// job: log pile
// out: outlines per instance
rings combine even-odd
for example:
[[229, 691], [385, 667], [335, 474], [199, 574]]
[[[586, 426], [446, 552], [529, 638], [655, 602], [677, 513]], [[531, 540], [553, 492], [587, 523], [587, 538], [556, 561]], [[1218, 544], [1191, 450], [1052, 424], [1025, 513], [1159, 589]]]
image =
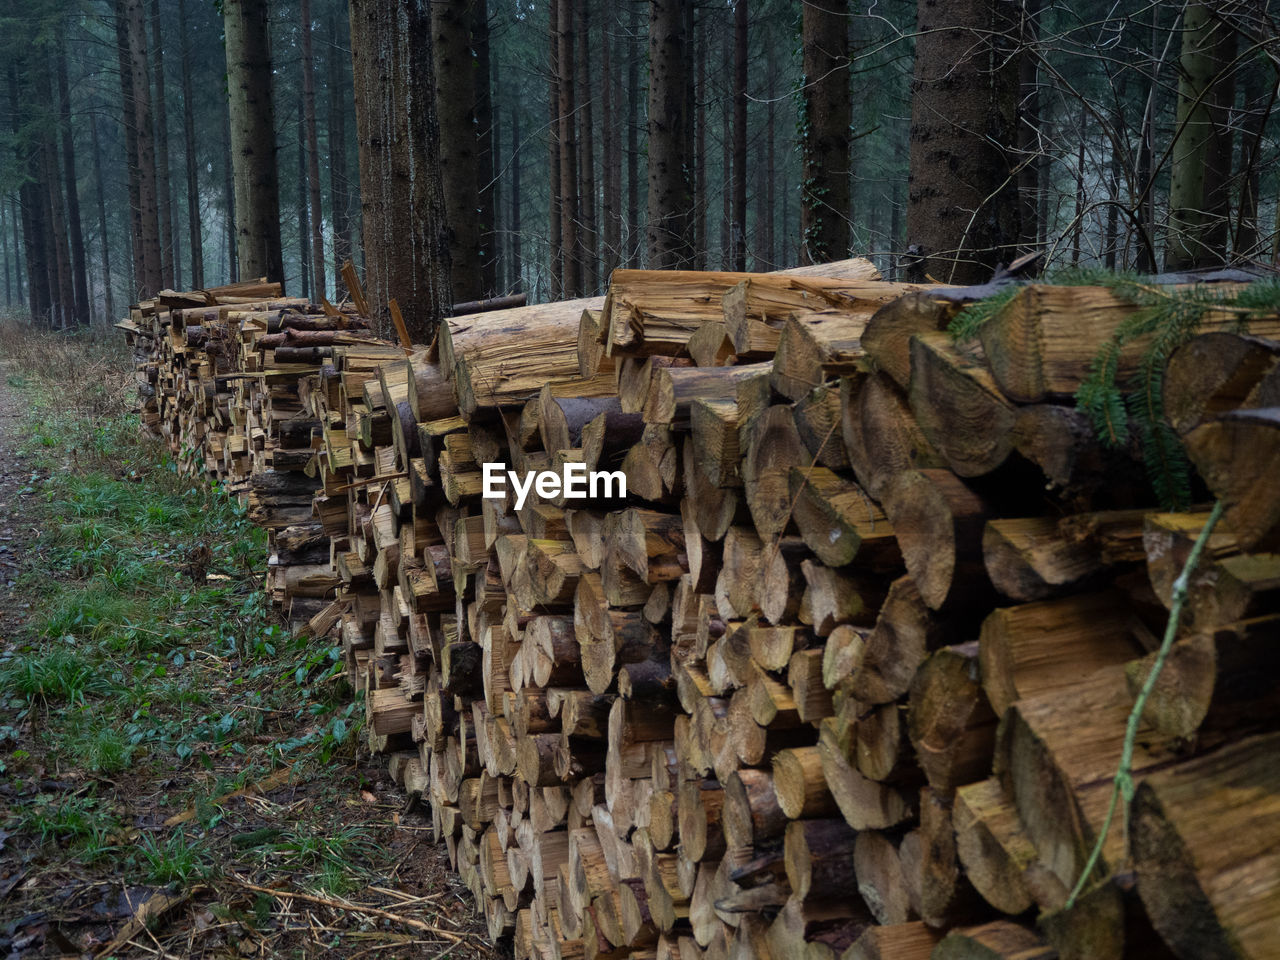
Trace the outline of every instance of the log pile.
[[328, 604], [339, 584], [331, 564], [328, 535], [313, 517], [312, 502], [319, 484], [312, 463], [321, 423], [307, 412], [303, 391], [331, 376], [334, 353], [351, 350], [375, 363], [403, 353], [375, 339], [367, 320], [348, 308], [341, 310], [284, 296], [280, 283], [249, 281], [187, 294], [168, 290], [133, 307], [129, 318], [119, 324], [135, 347], [142, 423], [165, 442], [181, 473], [205, 473], [241, 499], [253, 520], [268, 531], [270, 555], [266, 586], [275, 607], [299, 629]]
[[[972, 342], [955, 343], [945, 331], [958, 305], [925, 289], [883, 282], [863, 260], [778, 275], [616, 271], [606, 297], [452, 318], [429, 348], [335, 342], [322, 363], [220, 392], [219, 376], [281, 369], [280, 349], [254, 319], [219, 320], [238, 358], [199, 374], [186, 317], [151, 321], [151, 420], [171, 437], [200, 439], [204, 460], [218, 476], [278, 476], [284, 422], [314, 422], [306, 467], [317, 485], [308, 529], [323, 532], [333, 586], [309, 629], [341, 645], [353, 686], [365, 695], [368, 739], [409, 793], [418, 795], [495, 938], [511, 937], [516, 958], [1068, 958], [1271, 957], [1280, 918], [1280, 784], [1276, 777], [1280, 544], [1280, 319], [1205, 318], [1205, 332], [1175, 353], [1165, 370], [1166, 414], [1198, 471], [1196, 509], [1170, 514], [1157, 507], [1137, 446], [1107, 448], [1070, 399], [1101, 347], [1134, 310], [1102, 288], [1025, 287]], [[1131, 710], [1165, 628], [1174, 582], [1216, 496], [1228, 506], [1193, 583], [1179, 637], [1142, 715], [1136, 742], [1131, 832], [1113, 826], [1081, 898], [1067, 901], [1101, 830]], [[486, 462], [513, 471], [620, 472], [627, 496], [574, 499], [551, 483], [486, 498]], [[250, 411], [265, 455], [225, 464], [228, 444], [251, 443]], [[287, 418], [262, 417], [271, 383], [298, 405]], [[1119, 352], [1121, 376], [1139, 369], [1142, 342]]]

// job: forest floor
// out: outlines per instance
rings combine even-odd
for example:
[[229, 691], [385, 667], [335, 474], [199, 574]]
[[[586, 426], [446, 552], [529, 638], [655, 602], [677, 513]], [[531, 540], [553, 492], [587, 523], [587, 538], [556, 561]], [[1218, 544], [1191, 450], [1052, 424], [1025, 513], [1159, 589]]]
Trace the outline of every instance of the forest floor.
[[441, 848], [432, 842], [429, 825], [363, 747], [362, 704], [353, 702], [336, 651], [284, 631], [263, 603], [265, 538], [234, 500], [208, 483], [179, 477], [160, 442], [144, 437], [133, 411], [131, 363], [118, 330], [100, 330], [71, 337], [0, 323], [0, 956], [15, 959], [56, 956], [476, 958], [496, 956]]

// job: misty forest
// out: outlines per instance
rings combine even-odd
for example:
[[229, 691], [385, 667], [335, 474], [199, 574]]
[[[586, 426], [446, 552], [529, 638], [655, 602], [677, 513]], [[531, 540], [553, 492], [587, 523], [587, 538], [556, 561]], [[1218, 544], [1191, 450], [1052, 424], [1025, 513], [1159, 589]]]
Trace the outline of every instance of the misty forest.
[[197, 288], [258, 276], [281, 280], [291, 294], [338, 301], [345, 295], [339, 267], [350, 258], [378, 304], [394, 295], [422, 334], [457, 303], [523, 292], [531, 302], [599, 294], [616, 266], [769, 270], [866, 254], [888, 278], [976, 283], [1023, 253], [1042, 253], [1034, 268], [1099, 267], [1143, 273], [1276, 259], [1279, 184], [1276, 15], [1265, 0], [1070, 2], [1039, 0], [738, 2], [537, 0], [219, 0], [8, 0], [0, 30], [6, 56], [0, 160], [0, 264], [5, 302], [58, 329], [106, 319], [164, 288]]

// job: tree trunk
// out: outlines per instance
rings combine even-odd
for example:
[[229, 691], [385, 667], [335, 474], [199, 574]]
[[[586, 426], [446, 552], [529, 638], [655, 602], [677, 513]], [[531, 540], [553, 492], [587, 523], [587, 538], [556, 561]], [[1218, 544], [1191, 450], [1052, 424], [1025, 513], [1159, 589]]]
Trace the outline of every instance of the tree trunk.
[[310, 299], [312, 294], [310, 252], [310, 218], [308, 206], [307, 159], [305, 146], [306, 142], [304, 112], [300, 110], [298, 114], [296, 140], [297, 145], [296, 196], [296, 212], [298, 227], [298, 256], [301, 296]]
[[385, 318], [387, 301], [397, 299], [414, 343], [430, 344], [440, 320], [451, 312], [449, 240], [435, 105], [432, 46], [432, 14], [427, 0], [353, 0], [350, 5], [352, 54], [355, 83], [364, 249], [369, 301], [378, 318]]
[[69, 233], [74, 304], [73, 318], [76, 325], [88, 324], [90, 317], [90, 310], [85, 251], [81, 218], [71, 121], [70, 99], [65, 40], [65, 36], [60, 33], [58, 49], [58, 90], [61, 120], [62, 157], [65, 182], [67, 222]]
[[[30, 119], [30, 102], [20, 92], [18, 63], [10, 63], [8, 73], [9, 102], [17, 170], [26, 177], [19, 189], [17, 201], [21, 213], [22, 239], [27, 277], [28, 308], [34, 320], [47, 319], [51, 294], [49, 287], [45, 240], [46, 226], [35, 154], [21, 143], [21, 132], [25, 123]], [[19, 246], [15, 233], [15, 249]], [[14, 223], [16, 231], [18, 220], [16, 216]]]
[[641, 264], [640, 231], [640, 197], [639, 107], [641, 95], [639, 61], [636, 38], [640, 36], [640, 4], [633, 3], [628, 5], [629, 10], [628, 33], [627, 124], [628, 185], [626, 230], [627, 254], [625, 261], [629, 267], [637, 267]]
[[694, 269], [705, 270], [708, 262], [707, 204], [706, 147], [706, 60], [707, 54], [706, 21], [703, 17], [698, 19], [698, 27], [695, 38], [697, 71], [695, 80], [694, 113], [695, 136], [694, 145]]
[[618, 65], [615, 56], [615, 43], [606, 21], [601, 33], [602, 55], [602, 104], [603, 189], [602, 200], [603, 240], [603, 270], [605, 283], [620, 263], [622, 197], [621, 192], [621, 156], [620, 121], [622, 107], [619, 95], [621, 88], [620, 77], [615, 78], [614, 73]]
[[477, 212], [479, 206], [478, 179], [482, 174], [478, 167], [476, 119], [476, 66], [471, 47], [471, 19], [468, 0], [438, 0], [431, 4], [435, 74], [435, 104], [439, 119], [441, 168], [443, 176], [452, 269], [452, 302], [462, 302], [480, 298], [483, 293], [481, 265], [481, 225]]
[[518, 95], [511, 106], [512, 128], [511, 191], [509, 221], [510, 251], [509, 272], [512, 279], [512, 290], [524, 289], [521, 211], [521, 174], [522, 162], [521, 151], [520, 104]]
[[[46, 236], [54, 326], [58, 329], [66, 328], [74, 322], [75, 300], [61, 173], [58, 159], [57, 124], [42, 123], [38, 135], [38, 150], [41, 167], [40, 184], [44, 192], [48, 230]], [[39, 50], [30, 69], [34, 70], [36, 79], [35, 93], [41, 104], [55, 104], [53, 65], [45, 60], [45, 51]]]
[[[731, 240], [733, 252], [731, 269], [741, 272], [746, 270], [746, 225], [747, 221], [746, 190], [748, 11], [747, 0], [735, 0], [734, 51], [734, 84], [733, 171], [732, 175], [733, 219]], [[845, 33], [842, 23], [840, 33]]]
[[330, 12], [328, 23], [329, 46], [327, 55], [328, 79], [328, 150], [331, 214], [333, 239], [335, 296], [341, 298], [347, 293], [341, 279], [341, 267], [353, 254], [347, 162], [347, 141], [345, 127], [345, 92], [348, 88], [341, 61], [337, 18]]
[[269, 0], [223, 0], [223, 9], [237, 228], [237, 258], [241, 275], [281, 282], [284, 276], [274, 118], [269, 19]]
[[803, 75], [801, 128], [803, 135], [802, 205], [802, 263], [822, 263], [846, 257], [850, 246], [849, 224], [851, 216], [849, 180], [851, 106], [848, 55], [847, 0], [803, 5]]
[[314, 58], [312, 36], [311, 0], [300, 0], [302, 69], [303, 75], [303, 118], [307, 155], [306, 178], [309, 197], [311, 237], [311, 271], [312, 285], [317, 298], [325, 296], [327, 291], [323, 231], [323, 219], [316, 110]]
[[[1018, 56], [1019, 76], [1019, 91], [1017, 137], [1017, 159], [1020, 166], [1017, 178], [1019, 199], [1020, 245], [1024, 250], [1037, 247], [1040, 241], [1039, 196], [1042, 186], [1041, 179], [1040, 112], [1038, 62], [1035, 56], [1024, 52]], [[1031, 48], [1038, 41], [1038, 21], [1042, 0], [1025, 0], [1019, 18], [1019, 40], [1025, 51]]]
[[732, 270], [732, 230], [733, 216], [731, 183], [733, 162], [732, 143], [733, 102], [728, 87], [728, 77], [732, 75], [733, 61], [732, 31], [726, 26], [722, 31], [722, 60], [721, 127], [721, 189], [720, 260], [721, 270]]
[[550, 262], [550, 295], [552, 300], [562, 299], [564, 286], [564, 252], [562, 246], [562, 231], [563, 203], [561, 193], [559, 126], [559, 8], [557, 0], [548, 0], [548, 41], [549, 51], [548, 94], [549, 117], [548, 132], [549, 158], [548, 164], [549, 178], [549, 232], [548, 243]]
[[492, 88], [488, 0], [471, 0], [471, 44], [475, 55], [474, 78], [475, 134], [478, 139], [476, 173], [478, 185], [479, 215], [478, 239], [481, 252], [481, 286], [485, 296], [492, 296], [498, 288], [499, 235], [497, 228], [497, 212], [500, 207], [499, 180], [496, 174], [495, 127]]
[[578, 191], [578, 172], [574, 24], [574, 0], [556, 0], [558, 8], [557, 60], [559, 69], [558, 80], [558, 122], [560, 157], [561, 237], [563, 256], [563, 297], [580, 298], [582, 289], [582, 250], [579, 236], [580, 214]]
[[22, 247], [20, 236], [20, 228], [21, 218], [18, 207], [19, 202], [16, 195], [10, 198], [9, 213], [10, 228], [14, 255], [13, 259], [14, 279], [14, 299], [21, 302], [25, 294], [22, 273], [23, 266]]
[[118, 15], [124, 17], [132, 89], [133, 123], [137, 145], [137, 154], [139, 215], [138, 219], [140, 263], [135, 267], [140, 297], [150, 296], [163, 287], [160, 228], [159, 222], [156, 148], [152, 124], [149, 85], [147, 68], [148, 58], [142, 0], [118, 0]]
[[919, 0], [912, 101], [907, 241], [915, 249], [908, 280], [930, 276], [941, 282], [973, 283], [988, 279], [995, 264], [1012, 259], [1018, 235], [1018, 195], [1006, 149], [1015, 142], [1019, 73], [1017, 57], [1002, 48], [1017, 27], [1004, 18], [1004, 6], [989, 0]]
[[763, 257], [767, 258], [767, 270], [777, 270], [780, 265], [776, 243], [775, 221], [777, 174], [775, 151], [776, 132], [777, 44], [769, 41], [766, 50], [767, 96], [765, 190], [763, 213], [764, 231]]
[[1261, 61], [1247, 64], [1244, 94], [1244, 107], [1246, 114], [1242, 127], [1242, 144], [1238, 170], [1235, 178], [1240, 184], [1240, 196], [1232, 248], [1233, 256], [1239, 260], [1262, 255], [1256, 249], [1259, 240], [1258, 211], [1261, 181], [1260, 157], [1262, 152], [1264, 131], [1276, 101], [1276, 84], [1266, 84], [1264, 74], [1266, 67]]
[[227, 102], [224, 114], [223, 188], [225, 235], [225, 245], [227, 260], [227, 282], [236, 282], [239, 277], [238, 248], [237, 243], [238, 231], [236, 219], [234, 177], [230, 127], [230, 104]]
[[12, 306], [12, 289], [10, 271], [9, 245], [6, 218], [6, 207], [2, 199], [0, 201], [0, 251], [3, 257], [3, 263], [6, 306]]
[[[191, 287], [201, 289], [204, 285], [203, 256], [197, 152], [195, 133], [191, 56], [186, 8], [187, 0], [179, 0], [179, 18], [183, 112], [184, 146], [191, 270]], [[175, 252], [178, 246], [175, 235]]]
[[127, 24], [120, 4], [117, 8], [116, 25], [118, 65], [121, 87], [121, 102], [122, 106], [121, 125], [125, 147], [125, 158], [129, 203], [129, 216], [130, 258], [128, 262], [126, 293], [127, 300], [132, 301], [138, 292], [139, 272], [142, 264], [141, 229], [140, 175], [138, 165], [138, 146], [134, 117], [132, 73], [130, 65]]
[[591, 26], [589, 6], [590, 0], [575, 0], [577, 20], [578, 54], [575, 69], [581, 118], [580, 137], [580, 199], [582, 224], [580, 234], [583, 253], [583, 290], [588, 295], [596, 295], [599, 287], [598, 231], [596, 213], [596, 187], [593, 142], [595, 133], [593, 119], [593, 85], [597, 81], [591, 69]]
[[649, 146], [647, 247], [649, 268], [668, 269], [688, 268], [692, 263], [691, 221], [692, 187], [689, 176], [690, 162], [685, 112], [688, 105], [688, 53], [684, 35], [685, 23], [684, 9], [689, 0], [650, 0], [649, 36], [650, 68], [648, 127]]
[[115, 319], [115, 310], [111, 269], [110, 236], [107, 224], [101, 156], [96, 116], [91, 116], [90, 121], [91, 142], [99, 231], [102, 249], [105, 318], [109, 323]]
[[169, 144], [159, 0], [150, 0], [151, 49], [147, 53], [153, 61], [155, 76], [155, 106], [156, 173], [162, 285], [168, 289], [180, 284], [180, 261], [172, 210], [172, 196], [170, 183]]
[[1177, 117], [1171, 154], [1168, 237], [1165, 253], [1165, 270], [1177, 270], [1223, 262], [1225, 258], [1226, 222], [1222, 207], [1230, 173], [1230, 127], [1225, 118], [1234, 95], [1234, 84], [1223, 69], [1234, 51], [1234, 31], [1214, 15], [1211, 4], [1194, 1], [1187, 6], [1182, 21]]
[[1085, 147], [1085, 138], [1086, 132], [1082, 116], [1082, 123], [1078, 135], [1076, 175], [1075, 209], [1071, 251], [1071, 262], [1073, 267], [1078, 266], [1081, 256], [1082, 239], [1086, 200], [1084, 179]]

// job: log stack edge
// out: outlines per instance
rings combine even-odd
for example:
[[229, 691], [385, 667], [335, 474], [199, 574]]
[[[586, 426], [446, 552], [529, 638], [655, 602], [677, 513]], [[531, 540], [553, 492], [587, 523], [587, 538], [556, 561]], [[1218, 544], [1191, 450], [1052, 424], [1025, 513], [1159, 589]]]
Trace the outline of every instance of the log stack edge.
[[[286, 298], [278, 284], [250, 283], [147, 300], [121, 324], [136, 348], [143, 422], [165, 438], [183, 470], [217, 477], [270, 532], [270, 596], [294, 627], [341, 648], [353, 687], [365, 697], [368, 741], [409, 793], [418, 794], [494, 938], [512, 937], [516, 958], [906, 959], [1275, 957], [1280, 932], [1280, 319], [1256, 318], [1246, 335], [1213, 315], [1165, 369], [1165, 414], [1195, 466], [1196, 509], [1168, 514], [1157, 507], [1137, 447], [1105, 448], [1070, 398], [1101, 347], [1133, 310], [1103, 288], [1026, 286], [972, 342], [955, 344], [944, 330], [958, 307], [924, 289], [883, 281], [865, 259], [777, 274], [616, 271], [606, 297], [450, 318], [435, 343], [411, 350], [377, 339], [357, 312]], [[1163, 632], [1174, 581], [1217, 496], [1228, 508], [1194, 579], [1180, 634], [1138, 729], [1129, 836], [1114, 826], [1084, 896], [1065, 906], [1103, 822], [1130, 712]], [[486, 461], [517, 471], [621, 471], [627, 499], [482, 498]], [[1139, 368], [1144, 343], [1120, 351], [1122, 378]]]

